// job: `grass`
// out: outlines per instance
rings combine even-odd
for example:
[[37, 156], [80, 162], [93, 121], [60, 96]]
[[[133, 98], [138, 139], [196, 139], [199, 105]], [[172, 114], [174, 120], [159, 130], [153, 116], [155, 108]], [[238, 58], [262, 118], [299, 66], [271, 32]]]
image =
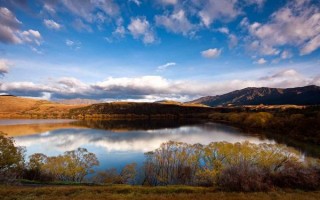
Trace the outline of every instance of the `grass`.
[[64, 114], [68, 114], [70, 109], [82, 107], [85, 105], [67, 105], [43, 100], [39, 100], [12, 96], [0, 96], [0, 100], [1, 104], [0, 109], [0, 118], [8, 119], [21, 118], [57, 118], [54, 116], [60, 116]]
[[264, 192], [252, 193], [239, 193], [214, 191], [214, 189], [210, 188], [183, 186], [153, 187], [136, 186], [116, 185], [110, 186], [0, 186], [0, 199], [5, 200], [14, 199], [18, 200], [23, 199], [29, 200], [34, 199], [45, 199], [51, 200], [55, 199], [64, 200], [79, 199], [83, 200], [88, 199], [101, 200], [99, 199], [118, 200], [124, 200], [128, 199], [137, 200], [144, 200], [148, 199], [165, 200], [179, 199], [184, 200], [212, 199], [227, 200], [251, 200], [255, 199], [268, 200], [282, 200], [286, 199], [295, 200], [301, 200], [305, 199], [312, 200], [316, 200], [320, 199], [320, 191], [311, 192], [297, 191], [277, 191], [265, 193]]

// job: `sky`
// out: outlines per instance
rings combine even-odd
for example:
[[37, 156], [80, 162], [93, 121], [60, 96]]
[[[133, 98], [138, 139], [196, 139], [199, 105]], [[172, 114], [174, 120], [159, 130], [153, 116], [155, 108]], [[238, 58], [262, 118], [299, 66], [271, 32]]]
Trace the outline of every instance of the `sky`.
[[320, 1], [314, 0], [104, 0], [0, 0], [0, 94], [7, 94], [52, 100], [80, 98], [108, 101], [151, 101], [165, 100], [188, 101], [202, 96], [217, 95], [248, 87], [278, 87], [282, 88], [312, 85], [320, 85]]

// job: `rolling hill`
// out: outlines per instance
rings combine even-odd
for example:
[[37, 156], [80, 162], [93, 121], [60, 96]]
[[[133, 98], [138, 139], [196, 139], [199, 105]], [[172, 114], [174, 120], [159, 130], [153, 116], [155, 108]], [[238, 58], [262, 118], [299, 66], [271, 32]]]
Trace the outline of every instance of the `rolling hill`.
[[222, 106], [233, 105], [237, 106], [242, 105], [258, 105], [262, 104], [267, 105], [287, 105], [291, 104], [298, 105], [320, 105], [320, 86], [310, 85], [310, 86], [291, 88], [284, 89], [280, 88], [273, 88], [263, 87], [259, 88], [251, 87], [240, 90], [235, 91], [221, 95], [203, 97], [189, 102], [187, 103], [193, 103], [202, 104], [210, 106]]
[[70, 116], [73, 118], [88, 118], [111, 119], [117, 118], [122, 119], [130, 119], [141, 118], [145, 119], [156, 118], [165, 118], [169, 119], [174, 118], [195, 117], [195, 116], [199, 117], [203, 115], [205, 116], [209, 113], [213, 111], [213, 108], [209, 107], [190, 104], [181, 104], [183, 105], [160, 103], [147, 103], [125, 102], [114, 102], [110, 103], [105, 103], [93, 104], [85, 107], [75, 108], [70, 110]]
[[19, 97], [8, 95], [2, 95], [0, 98], [0, 118], [65, 118], [68, 114], [70, 109], [82, 107], [81, 105], [69, 105], [52, 102], [44, 100], [39, 100], [28, 98]]
[[71, 105], [42, 100], [5, 95], [6, 96], [0, 96], [0, 118], [37, 118], [41, 119], [60, 118], [96, 118], [111, 119], [115, 118], [119, 119], [146, 118], [176, 118], [182, 116], [189, 116], [200, 115], [212, 111], [212, 108], [197, 104], [187, 104], [172, 102], [150, 103], [120, 102], [77, 105]]

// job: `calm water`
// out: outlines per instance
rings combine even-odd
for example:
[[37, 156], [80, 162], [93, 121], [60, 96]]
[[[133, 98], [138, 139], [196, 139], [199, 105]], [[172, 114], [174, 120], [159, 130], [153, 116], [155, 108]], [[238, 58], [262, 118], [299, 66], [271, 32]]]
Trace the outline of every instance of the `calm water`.
[[222, 141], [233, 142], [249, 141], [253, 143], [275, 143], [275, 141], [257, 137], [259, 136], [245, 134], [236, 129], [229, 126], [213, 123], [186, 122], [166, 121], [85, 121], [41, 120], [0, 120], [0, 131], [5, 132], [10, 136], [13, 136], [17, 145], [26, 147], [28, 156], [34, 153], [43, 153], [49, 156], [61, 154], [66, 151], [73, 150], [79, 147], [87, 148], [91, 152], [96, 154], [100, 162], [99, 170], [114, 167], [120, 169], [125, 165], [133, 162], [142, 163], [144, 159], [144, 152], [151, 151], [159, 147], [161, 143], [171, 140], [189, 143], [196, 143], [207, 144], [211, 142]]

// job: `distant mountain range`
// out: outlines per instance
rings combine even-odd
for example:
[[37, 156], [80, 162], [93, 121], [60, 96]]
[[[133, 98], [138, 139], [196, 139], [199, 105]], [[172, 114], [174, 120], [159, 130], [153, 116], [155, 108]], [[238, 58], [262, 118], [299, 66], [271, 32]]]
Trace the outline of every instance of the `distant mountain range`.
[[285, 105], [289, 104], [302, 105], [313, 105], [320, 104], [320, 86], [311, 85], [310, 86], [291, 88], [284, 89], [278, 88], [273, 88], [263, 87], [259, 88], [251, 87], [240, 90], [235, 91], [221, 95], [201, 97], [201, 98], [188, 102], [189, 103], [193, 103], [202, 104], [210, 106], [216, 106], [239, 105], [258, 105], [262, 104], [267, 105]]

